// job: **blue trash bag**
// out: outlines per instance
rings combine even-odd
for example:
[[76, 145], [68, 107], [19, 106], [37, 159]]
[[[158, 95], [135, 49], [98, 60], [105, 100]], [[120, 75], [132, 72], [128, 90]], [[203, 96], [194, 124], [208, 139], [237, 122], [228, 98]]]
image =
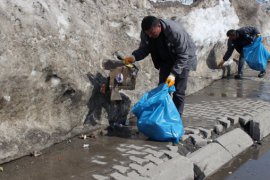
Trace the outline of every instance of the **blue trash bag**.
[[162, 141], [171, 141], [175, 143], [178, 143], [184, 131], [182, 121], [180, 117], [179, 113], [169, 93], [176, 91], [174, 85], [169, 88], [167, 84], [161, 84], [156, 88], [144, 94], [138, 102], [134, 106], [131, 111], [131, 112], [135, 114], [137, 118], [137, 126], [140, 132], [141, 132], [146, 136], [153, 140]]
[[267, 66], [267, 62], [269, 58], [270, 60], [270, 54], [267, 50], [262, 43], [262, 38], [261, 36], [257, 38], [256, 38], [254, 42], [251, 44], [243, 48], [244, 57], [249, 67], [254, 70], [261, 71], [265, 71]]

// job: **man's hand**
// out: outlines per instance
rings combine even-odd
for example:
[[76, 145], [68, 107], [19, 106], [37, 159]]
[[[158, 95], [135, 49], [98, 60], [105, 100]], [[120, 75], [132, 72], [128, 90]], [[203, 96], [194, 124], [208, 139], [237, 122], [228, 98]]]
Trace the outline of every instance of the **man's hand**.
[[135, 62], [135, 57], [132, 55], [128, 55], [130, 56], [126, 56], [123, 58], [123, 62], [126, 66], [127, 65], [131, 64]]
[[168, 87], [170, 87], [174, 85], [175, 83], [175, 76], [172, 74], [171, 74], [167, 77], [166, 82], [168, 85]]
[[218, 64], [218, 68], [222, 68], [224, 63], [224, 60], [223, 60]]

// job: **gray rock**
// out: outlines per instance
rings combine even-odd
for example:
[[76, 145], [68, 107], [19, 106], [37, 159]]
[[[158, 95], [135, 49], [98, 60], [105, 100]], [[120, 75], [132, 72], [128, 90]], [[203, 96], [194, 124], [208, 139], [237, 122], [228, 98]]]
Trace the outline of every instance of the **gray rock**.
[[200, 169], [200, 170], [204, 175], [206, 177], [211, 175], [214, 173], [221, 167], [232, 159], [232, 155], [225, 149], [219, 144], [215, 143], [212, 143], [186, 156]]

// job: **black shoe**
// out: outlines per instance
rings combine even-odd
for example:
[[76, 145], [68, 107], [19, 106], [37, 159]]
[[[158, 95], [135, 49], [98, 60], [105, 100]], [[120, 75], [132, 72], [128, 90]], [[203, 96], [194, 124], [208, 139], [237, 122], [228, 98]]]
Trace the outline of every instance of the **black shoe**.
[[238, 74], [233, 77], [236, 79], [242, 79], [243, 74], [242, 76], [242, 74]]
[[258, 75], [259, 78], [263, 78], [266, 74], [266, 72], [265, 71], [261, 71]]

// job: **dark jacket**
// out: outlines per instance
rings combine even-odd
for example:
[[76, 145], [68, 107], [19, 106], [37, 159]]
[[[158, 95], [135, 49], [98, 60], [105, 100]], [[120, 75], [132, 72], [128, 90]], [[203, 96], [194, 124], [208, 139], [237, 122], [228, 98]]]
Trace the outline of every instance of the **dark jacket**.
[[161, 32], [165, 40], [164, 45], [165, 46], [164, 51], [158, 52], [154, 46], [153, 39], [149, 38], [142, 30], [141, 35], [141, 42], [139, 48], [132, 53], [135, 57], [136, 61], [143, 60], [150, 52], [155, 68], [158, 69], [164, 64], [164, 60], [161, 59], [159, 55], [162, 53], [169, 54], [170, 60], [169, 58], [168, 63], [172, 62], [170, 68], [171, 73], [176, 75], [180, 75], [183, 69], [184, 68], [192, 70], [196, 70], [197, 62], [196, 52], [196, 48], [191, 38], [180, 24], [174, 21], [170, 20], [161, 20], [162, 32]]
[[242, 55], [243, 47], [244, 47], [252, 43], [255, 39], [257, 34], [261, 34], [260, 33], [255, 27], [247, 26], [249, 27], [244, 27], [237, 30], [236, 29], [237, 39], [233, 40], [231, 40], [229, 39], [227, 43], [227, 50], [223, 58], [224, 61], [227, 61], [231, 56], [235, 48], [239, 54], [240, 53], [241, 57]]

